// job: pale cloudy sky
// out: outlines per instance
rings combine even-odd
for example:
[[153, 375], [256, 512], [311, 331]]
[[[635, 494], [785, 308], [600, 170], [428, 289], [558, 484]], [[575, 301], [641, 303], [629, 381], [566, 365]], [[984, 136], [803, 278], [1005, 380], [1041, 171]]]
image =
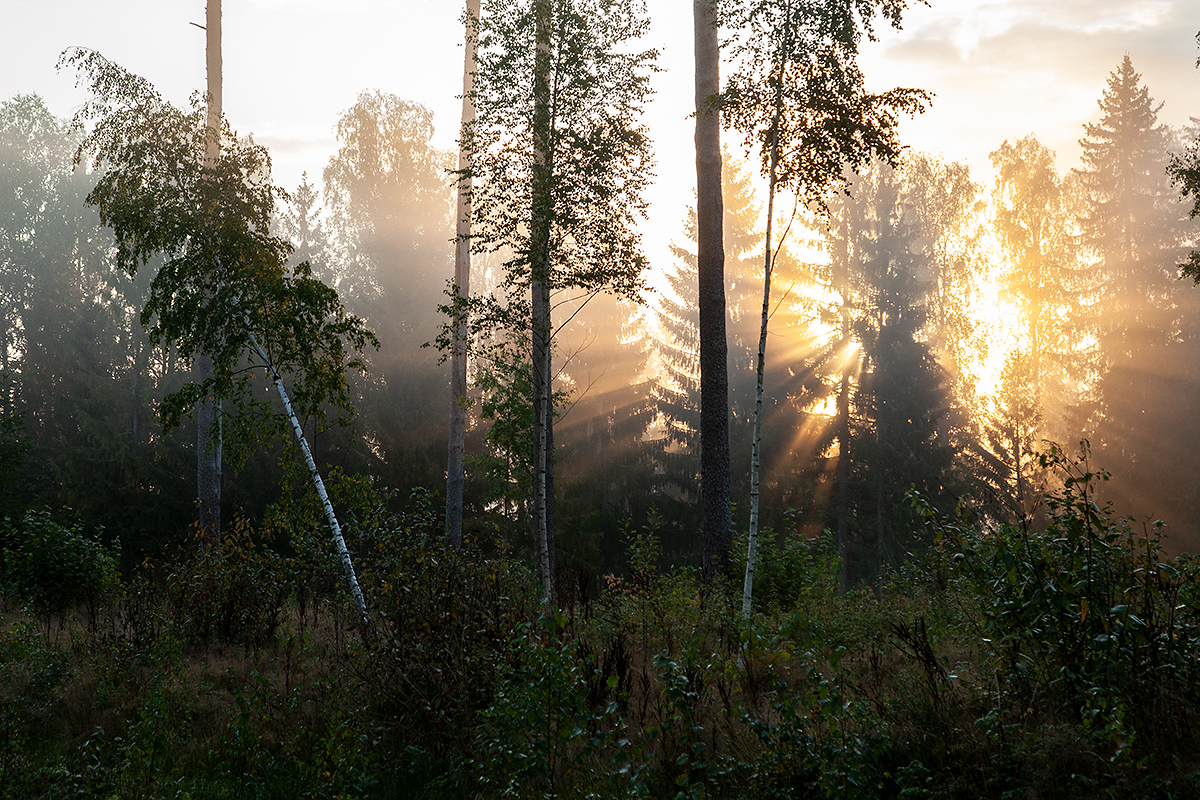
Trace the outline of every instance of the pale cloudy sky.
[[[1060, 170], [1076, 165], [1083, 122], [1097, 118], [1097, 104], [1107, 76], [1127, 52], [1155, 99], [1164, 103], [1159, 119], [1177, 126], [1200, 114], [1200, 72], [1195, 69], [1200, 0], [934, 0], [909, 8], [902, 31], [881, 30], [880, 42], [864, 48], [862, 63], [870, 88], [921, 87], [936, 93], [934, 105], [922, 118], [902, 124], [902, 139], [914, 147], [969, 162], [977, 180], [990, 181], [987, 155], [1004, 141], [1033, 133], [1058, 152]], [[331, 127], [361, 89], [380, 89], [425, 104], [435, 112], [440, 146], [453, 147], [457, 126], [462, 56], [459, 0], [224, 0], [225, 111], [238, 132], [251, 132], [273, 151], [277, 183], [294, 188], [303, 169], [316, 181], [336, 146]], [[69, 46], [87, 46], [151, 80], [170, 99], [180, 104], [204, 84], [204, 33], [188, 23], [204, 23], [204, 0], [4, 0], [0, 16], [0, 100], [21, 93], [41, 93], [54, 113], [68, 117], [83, 98], [71, 75], [54, 73], [58, 53]], [[694, 174], [691, 134], [692, 3], [687, 0], [648, 0], [653, 23], [650, 44], [660, 47], [662, 68], [647, 122], [657, 142], [659, 166], [646, 242], [651, 260], [661, 262], [691, 199]]]

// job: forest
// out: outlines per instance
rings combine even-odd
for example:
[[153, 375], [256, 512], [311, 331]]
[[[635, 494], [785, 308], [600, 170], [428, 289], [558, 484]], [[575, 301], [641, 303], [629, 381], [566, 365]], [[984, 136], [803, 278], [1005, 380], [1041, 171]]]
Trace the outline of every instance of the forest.
[[986, 144], [995, 179], [976, 180], [967, 164], [906, 147], [898, 126], [937, 100], [921, 87], [869, 91], [858, 61], [862, 45], [920, 10], [901, 0], [695, 0], [695, 203], [675, 210], [671, 263], [651, 263], [641, 241], [656, 160], [644, 118], [657, 58], [642, 0], [467, 0], [462, 18], [463, 92], [457, 152], [435, 147], [433, 112], [399, 94], [366, 89], [333, 121], [338, 151], [293, 188], [274, 185], [269, 151], [222, 114], [221, 1], [207, 2], [207, 82], [182, 109], [103, 53], [73, 47], [59, 58], [92, 99], [62, 119], [35, 93], [0, 101], [0, 798], [1038, 798], [1200, 798], [1200, 267], [1200, 119], [1172, 128], [1129, 55], [1114, 54], [1094, 121], [1080, 127], [1081, 162], [1065, 171], [1035, 134]]

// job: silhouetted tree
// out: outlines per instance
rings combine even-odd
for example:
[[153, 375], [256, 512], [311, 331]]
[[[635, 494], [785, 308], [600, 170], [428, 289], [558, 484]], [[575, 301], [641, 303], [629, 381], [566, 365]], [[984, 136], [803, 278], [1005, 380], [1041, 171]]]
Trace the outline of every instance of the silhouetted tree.
[[732, 26], [741, 33], [733, 52], [738, 65], [721, 98], [721, 111], [746, 138], [748, 149], [757, 144], [767, 185], [767, 205], [763, 254], [763, 296], [757, 361], [757, 381], [750, 476], [750, 525], [742, 613], [749, 615], [758, 527], [763, 378], [770, 306], [773, 218], [777, 190], [790, 188], [811, 202], [821, 202], [829, 186], [843, 182], [843, 168], [859, 169], [874, 157], [894, 165], [901, 149], [895, 131], [898, 113], [920, 113], [929, 97], [920, 90], [898, 89], [880, 94], [866, 93], [857, 61], [859, 42], [864, 35], [873, 38], [873, 16], [881, 11], [897, 29], [905, 1], [814, 4], [794, 0], [749, 0], [736, 6]]
[[928, 344], [930, 299], [936, 291], [936, 266], [928, 247], [938, 223], [923, 219], [908, 194], [927, 190], [907, 183], [904, 172], [879, 163], [867, 174], [850, 178], [849, 194], [830, 196], [825, 226], [830, 262], [823, 275], [833, 297], [825, 313], [834, 329], [827, 358], [836, 396], [832, 440], [838, 441], [832, 512], [837, 526], [839, 551], [843, 560], [842, 587], [872, 575], [880, 566], [896, 562], [913, 545], [914, 518], [903, 497], [912, 486], [941, 503], [952, 481], [952, 448], [944, 422], [951, 405], [946, 374]]
[[1172, 189], [1167, 172], [1172, 135], [1157, 119], [1158, 108], [1127, 55], [1109, 77], [1099, 104], [1102, 114], [1099, 122], [1085, 125], [1081, 171], [1081, 242], [1089, 259], [1090, 296], [1082, 322], [1095, 341], [1092, 360], [1093, 388], [1084, 405], [1088, 435], [1096, 458], [1115, 476], [1105, 488], [1133, 513], [1166, 516], [1171, 523], [1190, 527], [1197, 506], [1179, 501], [1200, 496], [1200, 481], [1196, 481], [1197, 458], [1176, 443], [1194, 438], [1195, 426], [1185, 409], [1195, 409], [1194, 378], [1198, 355], [1197, 300], [1177, 281], [1177, 263], [1184, 252], [1184, 209]]

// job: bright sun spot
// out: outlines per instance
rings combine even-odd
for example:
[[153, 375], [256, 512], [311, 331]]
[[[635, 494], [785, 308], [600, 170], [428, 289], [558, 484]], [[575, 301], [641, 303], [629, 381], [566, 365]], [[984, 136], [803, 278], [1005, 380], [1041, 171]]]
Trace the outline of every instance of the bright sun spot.
[[969, 312], [977, 326], [978, 338], [983, 346], [976, 351], [977, 358], [965, 366], [966, 370], [974, 376], [976, 393], [981, 401], [994, 396], [998, 390], [1001, 377], [1008, 355], [1024, 345], [1025, 333], [1021, 324], [1019, 308], [1006, 295], [1001, 286], [999, 276], [993, 273], [980, 287], [979, 295]]

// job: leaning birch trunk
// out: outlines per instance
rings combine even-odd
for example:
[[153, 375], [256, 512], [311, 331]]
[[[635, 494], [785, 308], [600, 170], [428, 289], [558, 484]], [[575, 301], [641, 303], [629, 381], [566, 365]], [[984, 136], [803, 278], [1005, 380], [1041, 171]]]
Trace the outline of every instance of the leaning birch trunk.
[[455, 245], [454, 310], [451, 350], [451, 400], [448, 451], [445, 532], [449, 543], [457, 550], [462, 544], [462, 529], [465, 439], [467, 396], [467, 343], [468, 335], [465, 302], [469, 295], [472, 178], [464, 172], [472, 167], [472, 159], [463, 137], [476, 116], [472, 96], [476, 63], [480, 0], [467, 0], [466, 7], [462, 106], [458, 166], [460, 176], [457, 195], [457, 225]]
[[302, 452], [308, 469], [330, 526], [336, 550], [344, 569], [349, 588], [361, 621], [365, 625], [369, 620], [364, 598], [358, 583], [353, 565], [332, 505], [306, 439], [301, 425], [293, 409], [290, 399], [277, 368], [252, 332], [247, 330], [252, 348], [270, 372], [277, 391], [280, 397], [297, 442]]
[[553, 605], [553, 534], [550, 524], [553, 500], [549, 490], [548, 472], [551, 467], [550, 449], [552, 417], [550, 274], [549, 245], [552, 207], [550, 198], [553, 157], [551, 151], [550, 71], [551, 67], [550, 34], [551, 5], [549, 0], [539, 0], [535, 3], [536, 47], [534, 67], [534, 156], [531, 239], [531, 323], [534, 419], [535, 470], [534, 505], [536, 519], [535, 541], [544, 598]]

